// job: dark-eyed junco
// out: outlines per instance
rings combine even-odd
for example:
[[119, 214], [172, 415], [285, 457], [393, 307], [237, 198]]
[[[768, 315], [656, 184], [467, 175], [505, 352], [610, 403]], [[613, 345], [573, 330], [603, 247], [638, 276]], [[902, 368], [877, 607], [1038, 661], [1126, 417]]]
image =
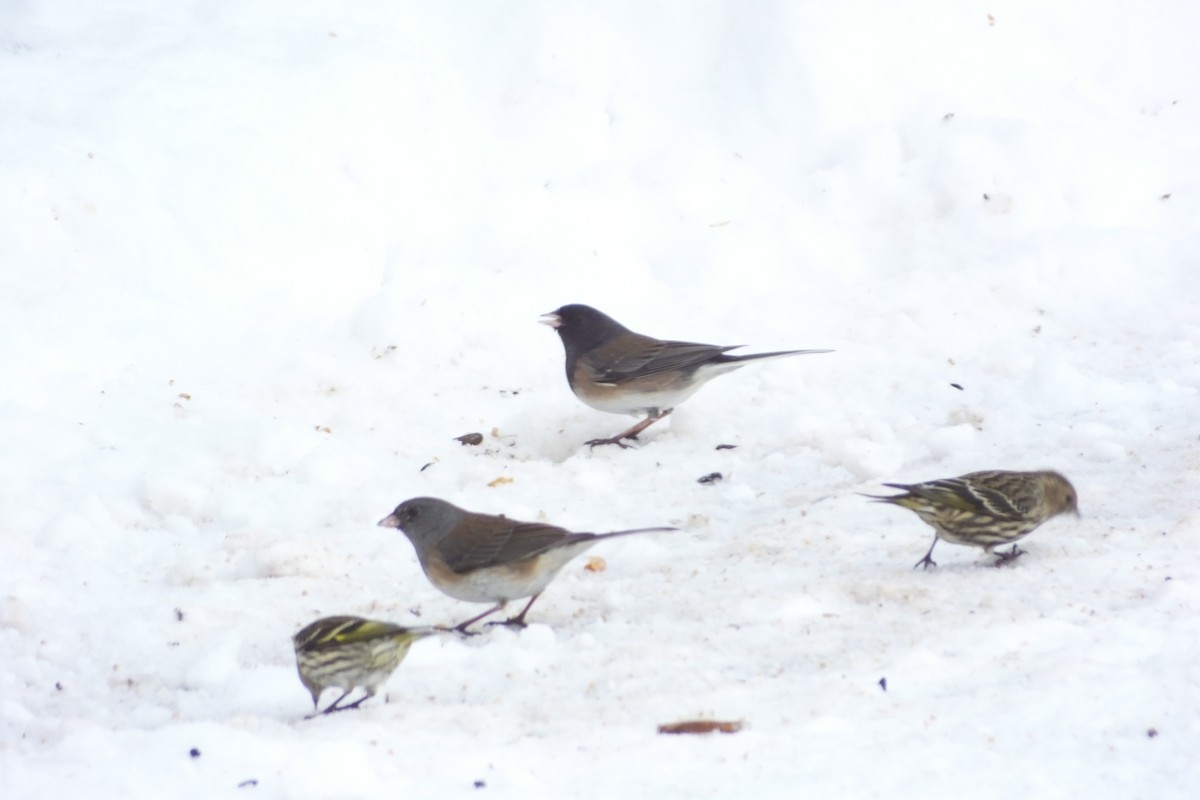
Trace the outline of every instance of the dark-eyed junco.
[[721, 374], [737, 369], [750, 361], [804, 354], [832, 352], [824, 349], [795, 350], [743, 355], [728, 355], [730, 351], [742, 346], [720, 346], [678, 341], [664, 341], [633, 332], [602, 312], [583, 304], [569, 304], [543, 316], [542, 322], [555, 328], [560, 336], [566, 352], [566, 372], [569, 385], [578, 398], [591, 407], [608, 413], [646, 415], [645, 419], [616, 436], [588, 441], [587, 445], [616, 444], [627, 448], [622, 439], [636, 439], [643, 430], [668, 414], [709, 380]]
[[994, 554], [999, 557], [998, 564], [1014, 559], [1023, 553], [1015, 544], [1053, 516], [1068, 512], [1078, 515], [1077, 494], [1071, 483], [1061, 474], [1051, 471], [1025, 472], [1001, 471], [978, 471], [958, 477], [913, 484], [884, 483], [888, 487], [903, 490], [903, 494], [887, 496], [865, 495], [878, 501], [895, 504], [913, 511], [935, 530], [935, 538], [924, 558], [913, 566], [937, 566], [930, 556], [939, 538], [952, 543], [981, 547], [990, 555], [996, 547], [1012, 543], [1012, 551]]
[[[353, 616], [333, 616], [316, 620], [295, 634], [293, 640], [300, 679], [312, 696], [315, 710], [322, 692], [328, 687], [339, 687], [345, 691], [321, 713], [353, 709], [374, 695], [405, 657], [413, 641], [437, 632], [432, 627], [406, 628], [390, 623]], [[339, 705], [355, 688], [362, 686], [367, 694], [344, 707]]]
[[532, 598], [520, 613], [502, 624], [522, 626], [529, 608], [567, 562], [602, 539], [644, 532], [676, 530], [670, 527], [654, 527], [599, 534], [575, 533], [547, 524], [516, 521], [505, 517], [469, 512], [437, 498], [419, 497], [402, 502], [390, 515], [379, 521], [378, 526], [400, 529], [411, 541], [423, 570], [435, 587], [451, 597], [469, 602], [494, 603], [494, 607], [452, 628], [465, 634], [468, 626], [502, 609], [508, 601], [528, 597]]

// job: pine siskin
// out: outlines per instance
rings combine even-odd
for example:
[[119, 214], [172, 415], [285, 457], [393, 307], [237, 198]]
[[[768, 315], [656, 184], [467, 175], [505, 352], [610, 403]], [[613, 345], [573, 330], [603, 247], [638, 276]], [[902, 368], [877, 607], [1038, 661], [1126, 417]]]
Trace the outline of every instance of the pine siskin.
[[1068, 512], [1078, 514], [1076, 490], [1066, 478], [1055, 472], [980, 471], [957, 477], [909, 485], [889, 483], [884, 486], [905, 490], [905, 494], [889, 496], [867, 495], [883, 502], [892, 503], [914, 511], [935, 530], [935, 538], [928, 552], [915, 566], [937, 566], [930, 556], [939, 538], [951, 543], [978, 546], [991, 555], [995, 547], [1012, 543], [1012, 551], [996, 554], [1001, 564], [1024, 553], [1014, 544], [1053, 516]]
[[[386, 622], [375, 621], [353, 616], [331, 616], [314, 621], [293, 636], [299, 678], [312, 695], [315, 711], [321, 692], [331, 686], [345, 690], [323, 713], [352, 709], [374, 695], [402, 661], [414, 641], [437, 632], [432, 628], [406, 628]], [[359, 685], [367, 691], [363, 697], [346, 706], [338, 706]]]

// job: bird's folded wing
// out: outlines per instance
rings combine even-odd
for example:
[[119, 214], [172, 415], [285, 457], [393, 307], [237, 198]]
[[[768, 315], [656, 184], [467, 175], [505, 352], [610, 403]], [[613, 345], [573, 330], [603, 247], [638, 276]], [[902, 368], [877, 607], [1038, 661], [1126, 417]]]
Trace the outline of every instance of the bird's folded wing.
[[1003, 493], [981, 486], [975, 482], [968, 482], [956, 479], [945, 479], [916, 485], [908, 487], [912, 493], [936, 503], [965, 511], [983, 514], [1002, 519], [1020, 519], [1025, 513], [1018, 507]]
[[312, 651], [365, 641], [402, 632], [404, 629], [399, 626], [386, 622], [356, 618], [345, 618], [340, 620], [336, 618], [329, 623], [314, 629], [298, 644], [303, 649]]
[[657, 340], [649, 337], [639, 336], [637, 346], [630, 348], [628, 337], [621, 342], [620, 352], [616, 352], [608, 346], [600, 348], [583, 360], [591, 362], [598, 381], [615, 383], [677, 370], [685, 370], [705, 364], [734, 348], [687, 342]]
[[482, 515], [473, 515], [468, 524], [472, 526], [474, 535], [466, 536], [446, 537], [437, 546], [440, 554], [448, 566], [456, 573], [464, 573], [482, 567], [495, 566], [534, 557], [576, 535], [558, 527], [544, 524], [516, 522]]

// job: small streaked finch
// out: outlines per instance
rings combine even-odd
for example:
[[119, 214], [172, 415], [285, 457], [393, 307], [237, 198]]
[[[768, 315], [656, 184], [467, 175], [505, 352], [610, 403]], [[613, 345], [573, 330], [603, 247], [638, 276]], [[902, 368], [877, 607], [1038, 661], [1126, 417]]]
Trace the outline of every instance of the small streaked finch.
[[885, 483], [889, 487], [904, 490], [904, 494], [888, 496], [866, 495], [879, 501], [895, 504], [914, 511], [935, 530], [935, 538], [928, 552], [913, 568], [937, 566], [930, 556], [939, 539], [952, 543], [981, 547], [990, 555], [997, 546], [1013, 544], [1012, 551], [993, 553], [999, 557], [997, 565], [1011, 560], [1024, 553], [1014, 544], [1052, 517], [1067, 512], [1078, 514], [1076, 490], [1065, 477], [1054, 471], [1023, 472], [1003, 471], [978, 471], [958, 477], [913, 484]]
[[[353, 709], [374, 695], [402, 661], [414, 641], [437, 632], [434, 628], [407, 628], [386, 622], [370, 620], [353, 616], [331, 616], [314, 621], [294, 635], [293, 640], [300, 679], [312, 696], [315, 712], [321, 694], [328, 687], [338, 687], [345, 691], [323, 713]], [[338, 706], [356, 687], [363, 687], [367, 692], [361, 699], [344, 706]]]

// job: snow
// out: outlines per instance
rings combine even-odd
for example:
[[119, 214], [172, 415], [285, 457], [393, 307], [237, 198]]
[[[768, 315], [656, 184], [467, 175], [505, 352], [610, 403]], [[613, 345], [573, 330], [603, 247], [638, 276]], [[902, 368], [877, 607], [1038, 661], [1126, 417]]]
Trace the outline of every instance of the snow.
[[[1199, 777], [1200, 449], [1200, 118], [1194, 38], [1200, 7], [1160, 0], [1129, 9], [1080, 2], [634, 3], [215, 2], [176, 4], [9, 3], [0, 37], [0, 442], [0, 793], [6, 798], [720, 797], [1191, 797]], [[312, 706], [296, 675], [290, 635], [318, 616], [351, 613], [409, 624], [455, 623], [483, 610], [435, 591], [402, 535], [374, 525], [402, 499], [434, 494], [470, 509], [598, 531], [669, 524], [682, 528], [597, 545], [602, 572], [573, 561], [533, 608], [528, 629], [419, 641], [380, 695], [357, 711], [304, 721]], [[559, 341], [537, 316], [569, 302], [590, 303], [645, 334], [766, 349], [830, 347], [838, 352], [771, 362], [716, 379], [628, 451], [580, 446], [633, 422], [587, 408], [567, 391]], [[863, 500], [881, 485], [989, 469], [1060, 469], [1079, 488], [1082, 518], [1055, 518], [1029, 538], [1015, 567], [995, 570], [979, 551], [940, 543], [937, 570], [913, 571], [933, 535], [912, 513]], [[744, 721], [738, 734], [659, 736], [658, 724], [696, 718]], [[478, 448], [452, 438], [479, 430]]]

